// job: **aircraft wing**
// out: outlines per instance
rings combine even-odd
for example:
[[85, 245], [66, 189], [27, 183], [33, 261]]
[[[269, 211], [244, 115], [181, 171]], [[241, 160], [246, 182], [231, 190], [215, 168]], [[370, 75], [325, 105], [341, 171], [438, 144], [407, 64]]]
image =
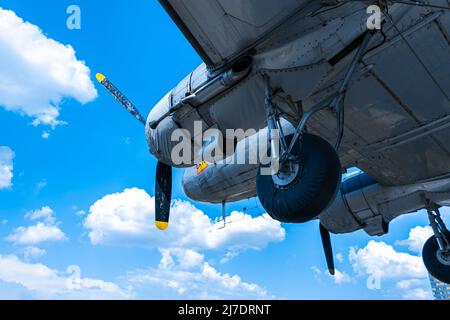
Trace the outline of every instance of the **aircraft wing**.
[[162, 5], [207, 65], [211, 67], [218, 67], [232, 60], [250, 48], [288, 18], [305, 7], [311, 0], [283, 0], [281, 5], [281, 0], [159, 0]]
[[[377, 180], [386, 185], [406, 185], [446, 175], [450, 172], [450, 39], [450, 14], [440, 11], [430, 11], [425, 13], [421, 10], [410, 10], [396, 24], [402, 28], [403, 37], [393, 28], [386, 30], [388, 39], [382, 46], [364, 56], [363, 67], [354, 77], [345, 100], [345, 132], [344, 141], [340, 153], [341, 161], [347, 166], [357, 166]], [[335, 118], [324, 111], [310, 123], [316, 133], [333, 141], [335, 140]]]
[[[386, 30], [388, 40], [364, 56], [364, 65], [353, 78], [345, 100], [345, 135], [339, 154], [344, 167], [358, 166], [381, 183], [388, 185], [409, 184], [449, 173], [450, 82], [448, 65], [450, 53], [450, 15], [443, 11], [411, 7], [397, 18], [397, 25], [402, 31], [402, 35], [388, 24]], [[258, 48], [267, 42], [275, 47], [277, 27], [290, 19], [297, 20], [312, 11], [321, 10], [321, 4], [334, 2], [310, 0], [216, 0], [159, 0], [209, 67], [219, 67], [233, 60], [252, 48]], [[257, 113], [255, 105], [263, 105], [261, 86], [252, 86], [250, 81], [226, 95], [228, 104], [238, 103], [242, 106], [239, 110], [240, 114], [230, 113], [228, 108], [220, 107], [220, 99], [205, 107], [214, 109], [215, 117], [221, 119], [225, 127], [247, 128], [250, 119]], [[336, 138], [335, 115], [323, 110], [309, 121], [309, 130], [333, 143]], [[330, 89], [341, 81], [346, 63], [324, 78], [321, 89], [304, 102], [309, 105], [322, 99]], [[290, 88], [300, 88], [296, 76], [288, 77], [284, 74], [272, 75], [272, 80], [289, 92]], [[357, 12], [358, 8], [343, 7], [344, 12]], [[348, 64], [352, 55], [348, 54], [345, 58]], [[254, 97], [259, 97], [260, 101], [255, 103]], [[298, 92], [292, 91], [293, 97]]]

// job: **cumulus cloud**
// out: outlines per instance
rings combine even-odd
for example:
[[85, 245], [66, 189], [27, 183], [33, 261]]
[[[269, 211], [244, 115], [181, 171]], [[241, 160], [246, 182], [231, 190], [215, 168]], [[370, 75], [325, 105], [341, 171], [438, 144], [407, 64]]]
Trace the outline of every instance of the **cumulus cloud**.
[[228, 219], [229, 223], [225, 229], [219, 229], [221, 224], [213, 221], [204, 213], [187, 201], [174, 201], [171, 210], [171, 223], [169, 229], [164, 232], [158, 231], [154, 225], [154, 198], [149, 196], [143, 189], [131, 188], [119, 193], [107, 195], [93, 204], [90, 208], [89, 213], [84, 222], [85, 228], [89, 230], [89, 238], [93, 244], [135, 244], [158, 248], [179, 247], [185, 247], [207, 249], [227, 248], [233, 250], [248, 249], [246, 248], [259, 249], [264, 247], [271, 242], [276, 242], [284, 240], [285, 232], [280, 223], [272, 219], [266, 214], [255, 218], [241, 212], [232, 212]]
[[336, 269], [335, 271], [335, 275], [333, 276], [332, 276], [336, 284], [340, 284], [353, 282], [353, 281], [352, 277], [347, 274], [348, 273], [342, 272]]
[[408, 239], [403, 240], [399, 241], [396, 242], [397, 245], [407, 246], [409, 250], [413, 252], [420, 253], [422, 252], [422, 249], [425, 243], [433, 234], [432, 228], [429, 226], [418, 226], [416, 227], [411, 229], [409, 233]]
[[160, 289], [169, 291], [169, 295], [174, 296], [170, 293], [177, 293], [176, 298], [183, 299], [262, 299], [268, 297], [266, 290], [256, 284], [243, 281], [238, 275], [232, 275], [225, 273], [221, 273], [208, 263], [204, 261], [204, 255], [189, 249], [176, 248], [161, 250], [162, 258], [158, 268], [150, 268], [143, 270], [137, 270], [129, 273], [124, 279], [136, 289], [143, 288], [152, 288], [153, 296], [149, 296], [149, 293], [143, 294], [148, 298], [161, 297], [162, 293]]
[[429, 300], [433, 299], [431, 292], [429, 288], [425, 289], [421, 288], [415, 288], [407, 290], [403, 294], [403, 298], [407, 300]]
[[[41, 263], [32, 263], [26, 260], [22, 260], [15, 255], [0, 255], [0, 289], [4, 283], [19, 285], [24, 296], [40, 299], [128, 299], [132, 298], [149, 299], [161, 298], [212, 299], [249, 299], [253, 298], [257, 299], [270, 298], [265, 289], [254, 283], [244, 281], [237, 275], [232, 275], [218, 271], [206, 261], [204, 255], [191, 249], [181, 248], [173, 248], [169, 249], [160, 249], [161, 258], [158, 266], [149, 268], [133, 270], [120, 277], [117, 282], [110, 282], [102, 280], [82, 277], [82, 270], [77, 266], [70, 266], [64, 271], [55, 270]], [[35, 247], [26, 247], [25, 252], [33, 255], [45, 254], [45, 251]]]
[[36, 26], [23, 20], [12, 11], [0, 8], [0, 105], [7, 109], [33, 118], [33, 125], [41, 124], [53, 126], [64, 123], [58, 120], [59, 112], [59, 107], [64, 98], [72, 98], [84, 104], [91, 101], [97, 97], [97, 92], [90, 78], [90, 70], [83, 61], [78, 60], [74, 49], [69, 45], [64, 45], [46, 36], [43, 31]]
[[53, 224], [55, 223], [55, 219], [53, 210], [49, 207], [45, 206], [40, 209], [31, 211], [30, 211], [25, 214], [25, 218], [29, 219], [33, 221], [40, 220], [44, 220], [46, 223]]
[[12, 234], [7, 237], [7, 240], [16, 244], [25, 245], [32, 245], [41, 243], [46, 242], [59, 241], [67, 239], [65, 235], [58, 226], [48, 225], [41, 222], [36, 223], [38, 224], [32, 226], [26, 227], [19, 227], [14, 230]]
[[[403, 252], [396, 251], [394, 247], [384, 242], [379, 242], [371, 240], [365, 247], [360, 249], [350, 248], [349, 258], [354, 270], [358, 275], [365, 276], [369, 278], [375, 276], [378, 278], [382, 287], [388, 285], [390, 281], [395, 283], [395, 287], [402, 298], [407, 299], [432, 299], [428, 277], [428, 273], [420, 256], [413, 255]], [[412, 232], [413, 236], [418, 233]]]
[[31, 211], [25, 214], [25, 218], [34, 221], [40, 220], [35, 225], [29, 226], [22, 226], [15, 229], [13, 231], [6, 239], [6, 240], [19, 245], [35, 245], [40, 243], [49, 242], [62, 241], [68, 239], [60, 228], [54, 216], [53, 210], [49, 206], [45, 206], [38, 210]]
[[401, 252], [397, 252], [392, 246], [385, 243], [372, 240], [364, 248], [356, 250], [357, 249], [351, 247], [349, 257], [353, 267], [353, 268], [357, 273], [370, 275], [377, 274], [386, 279], [409, 278], [423, 278], [427, 276], [427, 271], [420, 257]]
[[396, 287], [402, 291], [402, 298], [409, 300], [424, 300], [433, 299], [431, 291], [430, 279], [426, 278], [427, 279], [414, 279], [402, 280], [396, 283]]
[[154, 198], [149, 196], [144, 190], [133, 188], [121, 192], [107, 195], [95, 202], [90, 208], [83, 223], [92, 244], [97, 245], [116, 245], [141, 246], [158, 249], [162, 257], [158, 266], [131, 271], [121, 279], [131, 285], [140, 297], [151, 298], [172, 297], [181, 298], [263, 298], [268, 296], [266, 291], [256, 284], [243, 281], [239, 276], [220, 272], [212, 265], [206, 261], [203, 251], [222, 248], [228, 251], [220, 261], [225, 263], [244, 250], [253, 249], [258, 250], [270, 243], [284, 240], [285, 232], [280, 223], [272, 219], [266, 214], [255, 218], [241, 212], [232, 212], [228, 219], [227, 228], [221, 229], [222, 223], [213, 220], [189, 202], [177, 200], [171, 204], [171, 222], [168, 230], [161, 232], [154, 225]]
[[202, 263], [205, 256], [193, 250], [189, 249], [175, 248], [169, 249], [159, 249], [162, 256], [159, 266], [160, 269], [173, 269], [176, 267], [177, 269], [186, 270], [198, 267]]
[[233, 251], [229, 251], [220, 259], [220, 263], [223, 264], [227, 263], [237, 256], [240, 253], [239, 250], [231, 250]]
[[413, 289], [414, 287], [422, 285], [423, 285], [425, 281], [428, 286], [429, 284], [428, 279], [409, 279], [405, 280], [402, 280], [398, 282], [397, 281], [396, 287], [400, 289], [407, 290]]
[[0, 146], [0, 190], [3, 189], [12, 187], [13, 169], [13, 164], [14, 152], [8, 147], [4, 146]]
[[42, 264], [24, 262], [15, 255], [4, 256], [0, 255], [0, 281], [7, 283], [17, 284], [29, 293], [35, 298], [42, 299], [126, 299], [132, 297], [131, 293], [118, 286], [117, 284], [96, 279], [78, 277], [74, 278], [69, 274], [52, 269]]
[[322, 280], [322, 276], [325, 276], [332, 280], [335, 284], [354, 283], [354, 279], [349, 275], [345, 272], [335, 269], [335, 274], [331, 275], [328, 270], [323, 270], [323, 271], [316, 266], [312, 266], [311, 269], [314, 273], [314, 277], [318, 280]]

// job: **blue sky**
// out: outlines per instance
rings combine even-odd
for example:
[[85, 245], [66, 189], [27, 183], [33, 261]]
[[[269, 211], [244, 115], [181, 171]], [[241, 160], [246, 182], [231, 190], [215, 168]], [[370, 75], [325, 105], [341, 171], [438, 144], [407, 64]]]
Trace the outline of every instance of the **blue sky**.
[[[16, 52], [22, 38], [10, 35], [0, 21], [0, 70], [0, 148], [0, 169], [13, 175], [2, 188], [0, 175], [0, 271], [0, 297], [7, 298], [150, 298], [259, 298], [270, 297], [294, 299], [379, 299], [430, 298], [429, 285], [422, 265], [411, 271], [410, 266], [421, 261], [412, 243], [428, 232], [424, 212], [403, 217], [393, 222], [389, 235], [373, 239], [361, 231], [353, 234], [332, 236], [339, 278], [327, 277], [317, 222], [300, 225], [281, 225], [261, 219], [262, 210], [256, 198], [230, 205], [228, 211], [242, 212], [247, 206], [250, 218], [238, 213], [229, 231], [216, 231], [213, 222], [201, 225], [211, 228], [212, 237], [199, 232], [199, 239], [209, 239], [208, 245], [193, 241], [179, 244], [169, 237], [191, 235], [188, 221], [185, 229], [159, 236], [149, 227], [149, 235], [143, 234], [139, 222], [152, 226], [151, 220], [142, 222], [146, 211], [131, 201], [150, 202], [153, 195], [155, 160], [149, 153], [142, 126], [131, 118], [94, 80], [95, 72], [103, 72], [136, 104], [144, 115], [173, 87], [202, 61], [156, 1], [144, 0], [125, 1], [87, 0], [63, 1], [1, 0], [0, 9], [13, 11], [15, 15], [40, 28], [45, 39], [54, 39], [45, 48], [49, 53], [42, 52], [24, 42], [26, 59]], [[220, 215], [220, 206], [182, 202], [177, 204], [180, 222], [184, 213], [197, 222], [198, 214], [215, 219]], [[380, 289], [369, 290], [366, 284], [373, 262], [385, 260]], [[81, 30], [68, 30], [66, 8], [72, 4], [80, 5], [82, 18]], [[81, 272], [81, 285], [73, 290], [62, 285], [68, 276], [67, 266], [77, 265]], [[67, 52], [59, 44], [72, 46], [76, 56], [65, 61], [51, 58], [51, 52]], [[130, 217], [138, 226], [125, 230], [114, 224], [115, 214]], [[175, 173], [173, 198], [188, 201], [181, 188], [181, 170]], [[55, 109], [61, 114], [50, 121], [44, 116]], [[2, 92], [13, 81], [21, 90]], [[121, 199], [131, 203], [121, 209]], [[388, 266], [394, 264], [397, 272], [390, 272]], [[82, 60], [90, 70], [81, 69]]]

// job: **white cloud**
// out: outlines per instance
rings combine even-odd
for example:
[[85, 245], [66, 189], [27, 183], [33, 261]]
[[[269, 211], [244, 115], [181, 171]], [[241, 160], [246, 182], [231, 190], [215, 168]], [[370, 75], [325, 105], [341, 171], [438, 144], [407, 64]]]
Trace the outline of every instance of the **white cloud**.
[[35, 264], [24, 262], [14, 255], [6, 256], [0, 255], [0, 281], [16, 284], [23, 288], [26, 292], [31, 294], [33, 298], [44, 299], [125, 299], [133, 297], [130, 292], [121, 288], [117, 284], [100, 280], [80, 277], [75, 279], [69, 275], [50, 268], [42, 264]]
[[162, 258], [158, 268], [150, 268], [143, 270], [137, 270], [128, 274], [124, 279], [136, 289], [151, 288], [153, 293], [144, 293], [145, 298], [150, 298], [161, 297], [162, 290], [167, 290], [171, 297], [175, 292], [176, 298], [183, 299], [250, 299], [254, 298], [258, 299], [267, 298], [267, 291], [256, 284], [245, 282], [237, 275], [232, 275], [218, 271], [208, 263], [204, 261], [204, 256], [192, 250], [178, 248], [161, 250]]
[[25, 218], [26, 218], [33, 221], [39, 220], [43, 220], [47, 223], [49, 224], [53, 224], [55, 223], [55, 219], [53, 210], [49, 207], [45, 206], [40, 209], [31, 211], [30, 211], [25, 214]]
[[19, 227], [14, 230], [13, 233], [6, 238], [7, 240], [16, 244], [23, 245], [33, 245], [45, 242], [61, 241], [67, 239], [65, 235], [58, 226], [52, 225], [48, 225], [42, 222], [38, 222], [37, 224], [32, 226], [26, 227]]
[[84, 225], [89, 231], [89, 238], [93, 244], [116, 244], [141, 245], [158, 248], [183, 247], [210, 249], [227, 248], [231, 250], [248, 249], [261, 249], [271, 242], [276, 242], [284, 240], [285, 232], [280, 223], [270, 218], [267, 214], [254, 218], [249, 215], [239, 212], [232, 212], [228, 220], [229, 224], [223, 229], [219, 229], [221, 224], [213, 221], [204, 213], [187, 201], [174, 201], [171, 210], [171, 221], [169, 229], [163, 232], [157, 230], [154, 224], [154, 198], [149, 196], [144, 190], [133, 188], [122, 192], [108, 195], [97, 201], [90, 207], [89, 214], [84, 221]]
[[316, 278], [319, 279], [323, 272], [316, 266], [312, 266], [311, 269], [313, 272]]
[[46, 254], [46, 250], [38, 248], [39, 247], [29, 246], [25, 248], [23, 252], [25, 260], [35, 259], [43, 256]]
[[402, 298], [408, 300], [432, 300], [433, 298], [431, 291], [431, 289], [415, 288], [414, 289], [408, 290], [403, 293]]
[[24, 225], [13, 230], [12, 234], [7, 237], [6, 240], [19, 245], [35, 245], [41, 243], [47, 242], [62, 241], [67, 239], [63, 231], [59, 228], [59, 224], [54, 216], [54, 211], [48, 206], [41, 207], [41, 209], [30, 211], [25, 214], [25, 218], [32, 221], [39, 221], [34, 225], [25, 227]]
[[80, 217], [84, 217], [86, 214], [87, 213], [83, 210], [79, 210], [75, 212], [76, 215]]
[[342, 253], [337, 253], [336, 256], [336, 260], [341, 263], [344, 261], [344, 257]]
[[64, 45], [48, 37], [36, 26], [22, 20], [12, 11], [0, 8], [0, 105], [5, 108], [33, 118], [33, 125], [43, 124], [53, 126], [64, 123], [58, 120], [59, 112], [59, 106], [64, 98], [72, 98], [84, 104], [91, 101], [97, 97], [97, 92], [90, 78], [90, 70], [83, 61], [77, 59], [73, 48], [69, 45]]
[[78, 217], [84, 217], [86, 215], [86, 211], [82, 209], [75, 205], [74, 204], [71, 208]]
[[240, 253], [239, 250], [231, 250], [233, 251], [229, 251], [220, 259], [220, 263], [223, 264], [227, 263], [228, 262], [234, 258]]
[[13, 170], [13, 164], [14, 152], [8, 147], [4, 146], [0, 146], [0, 189], [10, 188], [12, 186]]
[[384, 279], [418, 278], [423, 278], [427, 277], [427, 271], [422, 261], [421, 257], [411, 255], [407, 253], [397, 252], [392, 246], [382, 242], [371, 240], [364, 248], [357, 250], [351, 247], [349, 257], [354, 270], [360, 274], [372, 275], [375, 274], [379, 275]]
[[335, 271], [335, 275], [330, 275], [333, 279], [336, 284], [340, 284], [353, 282], [353, 280], [351, 276], [344, 272], [342, 272], [336, 269]]
[[[14, 255], [0, 255], [0, 288], [6, 283], [19, 285], [24, 296], [40, 299], [127, 299], [131, 298], [150, 299], [158, 298], [221, 299], [231, 298], [238, 299], [257, 299], [270, 298], [265, 289], [256, 284], [244, 281], [237, 275], [219, 272], [205, 260], [204, 255], [190, 249], [180, 248], [160, 249], [161, 259], [157, 267], [135, 270], [120, 278], [118, 283], [82, 277], [82, 270], [77, 266], [69, 266], [65, 272], [52, 269], [43, 264], [26, 262], [28, 258], [35, 258], [46, 252], [36, 247], [29, 247], [24, 250], [37, 256], [25, 257], [25, 261]], [[4, 292], [0, 289], [0, 295]]]
[[396, 285], [397, 289], [401, 290], [403, 299], [412, 300], [426, 300], [433, 299], [430, 282], [428, 278], [426, 279], [413, 279], [403, 280], [399, 281]]
[[408, 279], [406, 280], [402, 280], [398, 282], [397, 281], [396, 287], [400, 289], [409, 290], [417, 286], [422, 285], [425, 283], [426, 285], [430, 285], [430, 281], [429, 283], [428, 279]]
[[159, 249], [162, 256], [159, 266], [160, 269], [174, 269], [176, 265], [178, 269], [186, 270], [194, 268], [200, 266], [204, 259], [204, 255], [190, 249], [173, 248], [169, 249]]
[[43, 131], [41, 135], [42, 138], [44, 139], [48, 139], [50, 137], [50, 133], [47, 131]]
[[[396, 251], [392, 246], [385, 243], [371, 240], [364, 248], [360, 249], [350, 248], [349, 258], [355, 272], [359, 275], [369, 277], [374, 275], [379, 277], [380, 283], [383, 290], [388, 288], [393, 281], [395, 289], [386, 290], [392, 294], [399, 294], [402, 299], [432, 299], [427, 271], [420, 256], [413, 255], [406, 253]], [[416, 247], [416, 243], [408, 240], [422, 238], [415, 236], [423, 233], [414, 231], [410, 233], [409, 239], [401, 242], [407, 244], [411, 244], [414, 250]]]
[[173, 298], [175, 293], [175, 298], [267, 298], [267, 292], [256, 284], [245, 282], [239, 276], [220, 272], [205, 260], [205, 256], [198, 250], [224, 249], [228, 251], [221, 260], [222, 264], [241, 252], [248, 249], [261, 249], [271, 242], [284, 241], [285, 232], [280, 223], [272, 219], [266, 214], [255, 218], [240, 212], [232, 212], [228, 218], [228, 222], [226, 229], [221, 229], [222, 224], [212, 220], [203, 212], [187, 201], [176, 200], [172, 203], [170, 225], [169, 229], [163, 232], [154, 227], [154, 198], [149, 196], [144, 190], [133, 188], [118, 193], [110, 194], [98, 200], [91, 206], [83, 224], [87, 230], [91, 243], [95, 245], [114, 245], [143, 246], [147, 248], [158, 248], [162, 257], [158, 266], [129, 272], [123, 279], [143, 298]]
[[311, 269], [313, 271], [314, 275], [315, 278], [320, 281], [322, 280], [322, 276], [326, 275], [329, 279], [333, 280], [335, 284], [354, 283], [354, 279], [349, 275], [345, 272], [335, 269], [335, 274], [331, 275], [328, 270], [323, 270], [323, 271], [316, 266], [312, 266]]
[[408, 239], [399, 241], [396, 242], [397, 245], [407, 246], [409, 250], [413, 252], [420, 253], [422, 252], [422, 249], [425, 243], [433, 234], [432, 228], [429, 226], [421, 227], [423, 226], [418, 226], [410, 230]]

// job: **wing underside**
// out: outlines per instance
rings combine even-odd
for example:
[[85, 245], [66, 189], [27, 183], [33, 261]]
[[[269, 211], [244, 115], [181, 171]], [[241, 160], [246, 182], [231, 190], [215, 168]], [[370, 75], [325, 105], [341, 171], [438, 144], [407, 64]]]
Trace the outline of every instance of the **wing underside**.
[[163, 6], [207, 65], [215, 67], [225, 64], [252, 47], [260, 39], [308, 4], [310, 0], [283, 0], [281, 5], [279, 0], [159, 0]]
[[[364, 67], [355, 75], [345, 101], [345, 134], [340, 156], [345, 167], [356, 166], [364, 170], [379, 182], [390, 185], [408, 184], [448, 174], [450, 170], [450, 14], [442, 11], [422, 9], [412, 9], [398, 21], [398, 28], [404, 33], [401, 37], [392, 26], [387, 32], [388, 40], [364, 58]], [[206, 63], [212, 67], [219, 67], [239, 56], [273, 31], [284, 21], [295, 15], [312, 2], [299, 0], [283, 0], [283, 5], [277, 0], [160, 0], [163, 5]], [[333, 142], [336, 136], [336, 120], [333, 113], [321, 112], [311, 120], [309, 129]], [[242, 92], [238, 90], [228, 95], [228, 99], [232, 99], [234, 94], [241, 105], [242, 117], [230, 116], [230, 121], [250, 119], [243, 114], [253, 105], [253, 101], [245, 102], [251, 90], [247, 89]], [[339, 82], [343, 73], [337, 73], [336, 78], [324, 83], [324, 89]], [[221, 114], [220, 119], [227, 119], [227, 114]], [[217, 110], [213, 104], [211, 110]], [[322, 98], [319, 91], [317, 98]]]
[[[407, 184], [438, 177], [450, 173], [450, 15], [442, 12], [428, 13], [417, 19], [417, 11], [412, 11], [398, 22], [399, 29], [411, 21], [416, 21], [414, 25], [403, 30], [403, 38], [392, 28], [388, 33], [389, 41], [364, 59], [364, 68], [355, 76], [345, 102], [345, 137], [340, 156], [342, 160], [348, 166], [355, 165], [367, 172], [380, 182], [391, 185]], [[316, 132], [333, 140], [335, 136], [335, 119], [330, 114], [320, 113], [310, 125]]]

